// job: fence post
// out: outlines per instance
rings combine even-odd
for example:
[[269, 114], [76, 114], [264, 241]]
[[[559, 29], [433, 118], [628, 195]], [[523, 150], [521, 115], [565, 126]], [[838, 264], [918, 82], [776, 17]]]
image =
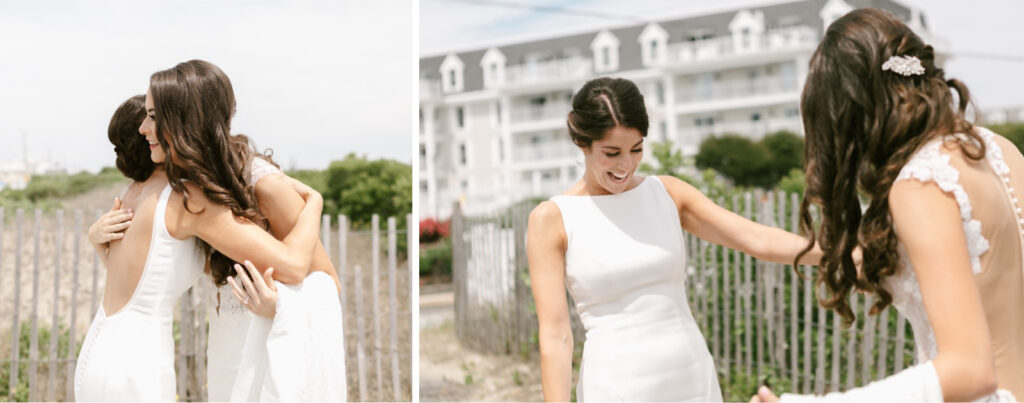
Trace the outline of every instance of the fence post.
[[[347, 305], [347, 275], [348, 271], [347, 267], [347, 249], [348, 219], [344, 214], [338, 214], [338, 261], [337, 272], [338, 278], [341, 288], [339, 295], [340, 304], [344, 312]], [[348, 373], [352, 371], [351, 361], [349, 357], [346, 341], [342, 340], [342, 349], [346, 352], [345, 356], [346, 366], [346, 374], [340, 374], [347, 386], [349, 377]], [[344, 322], [352, 322], [348, 315], [343, 315], [342, 319], [343, 325], [343, 329], [349, 329], [343, 332], [343, 338], [347, 338], [351, 333], [351, 328]], [[354, 286], [358, 287], [358, 283]]]
[[66, 354], [67, 360], [65, 367], [66, 374], [65, 389], [65, 397], [69, 400], [73, 398], [73, 382], [76, 359], [75, 354], [77, 350], [77, 336], [76, 332], [77, 316], [77, 300], [79, 288], [78, 280], [79, 276], [80, 250], [80, 242], [82, 231], [83, 214], [81, 209], [76, 209], [74, 215], [74, 227], [72, 265], [72, 286], [70, 310], [70, 319], [68, 349]]
[[[890, 315], [892, 310], [887, 307], [883, 312], [879, 313], [879, 335], [880, 333], [876, 366], [876, 375], [875, 379], [879, 380], [885, 377], [887, 372], [887, 361], [886, 361], [889, 342], [889, 337], [888, 324]], [[902, 355], [902, 349], [899, 349], [896, 353]]]
[[904, 365], [904, 356], [903, 352], [905, 348], [905, 331], [907, 322], [905, 317], [897, 311], [896, 330], [897, 333], [896, 338], [896, 346], [895, 346], [897, 353], [895, 357], [893, 373], [895, 373], [903, 369]]
[[360, 282], [354, 285], [357, 314], [357, 359], [359, 392], [359, 401], [367, 401], [367, 383], [365, 367], [365, 341], [364, 310], [362, 278], [362, 271], [361, 266], [357, 264], [354, 269], [355, 281]]
[[[858, 324], [856, 320], [847, 330], [849, 337], [847, 345], [847, 370], [846, 389], [854, 388], [855, 383], [857, 363], [857, 357], [856, 350]], [[850, 311], [857, 313], [859, 301], [859, 294], [855, 292], [851, 292], [849, 296], [850, 304]]]
[[18, 381], [20, 357], [20, 337], [21, 329], [19, 321], [20, 311], [20, 284], [23, 248], [23, 232], [24, 210], [20, 208], [16, 210], [15, 262], [14, 291], [14, 300], [11, 333], [12, 340], [11, 347], [11, 362], [9, 384], [9, 401], [15, 401], [16, 391], [19, 385]]
[[54, 285], [52, 315], [52, 322], [48, 358], [47, 401], [56, 401], [56, 384], [58, 361], [57, 341], [60, 335], [58, 317], [59, 295], [62, 262], [63, 236], [63, 210], [56, 211], [56, 231], [54, 243]]
[[871, 379], [870, 373], [870, 369], [872, 361], [871, 356], [874, 348], [875, 330], [875, 323], [879, 316], [869, 315], [872, 303], [872, 295], [866, 295], [864, 304], [863, 315], [865, 322], [862, 343], [861, 382], [866, 383]]
[[398, 400], [400, 396], [398, 347], [397, 328], [397, 316], [398, 304], [396, 290], [397, 292], [397, 222], [395, 217], [388, 217], [388, 247], [389, 281], [390, 323], [391, 349], [392, 400]]
[[379, 215], [373, 213], [372, 221], [372, 304], [374, 331], [374, 354], [376, 367], [377, 399], [382, 401], [383, 393], [382, 347], [381, 338], [380, 311], [379, 294], [380, 296], [380, 234]]
[[36, 208], [33, 232], [33, 286], [32, 299], [31, 328], [28, 369], [27, 373], [29, 384], [29, 401], [39, 401], [38, 392], [36, 384], [39, 355], [38, 352], [38, 305], [40, 261], [40, 243], [42, 220], [42, 209]]
[[407, 255], [407, 266], [409, 270], [409, 299], [408, 303], [410, 330], [410, 357], [406, 362], [408, 365], [408, 372], [410, 375], [410, 399], [414, 401], [419, 400], [418, 393], [418, 380], [414, 377], [413, 364], [415, 361], [418, 365], [418, 335], [418, 323], [413, 323], [415, 308], [414, 301], [419, 299], [413, 297], [418, 295], [418, 255], [413, 251], [418, 250], [417, 236], [418, 234], [413, 227], [414, 223], [411, 212], [406, 217]]

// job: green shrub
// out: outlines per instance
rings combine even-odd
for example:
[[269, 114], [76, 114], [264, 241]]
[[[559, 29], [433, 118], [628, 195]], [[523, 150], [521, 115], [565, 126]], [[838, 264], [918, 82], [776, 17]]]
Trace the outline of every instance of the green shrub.
[[452, 245], [449, 239], [440, 243], [432, 245], [422, 245], [420, 249], [419, 266], [419, 272], [421, 277], [432, 275], [436, 278], [452, 275]]
[[324, 212], [331, 215], [342, 214], [347, 216], [354, 228], [365, 228], [369, 226], [373, 214], [379, 214], [383, 220], [392, 216], [397, 217], [399, 228], [406, 228], [406, 215], [412, 212], [412, 173], [410, 165], [387, 159], [368, 160], [350, 153], [344, 160], [332, 162], [326, 172], [326, 189], [322, 192], [325, 202]]
[[713, 169], [732, 180], [737, 185], [766, 187], [774, 184], [768, 171], [770, 162], [770, 153], [767, 147], [762, 143], [755, 143], [746, 137], [738, 135], [725, 135], [720, 137], [710, 137], [702, 142], [696, 158], [696, 167], [703, 169]]

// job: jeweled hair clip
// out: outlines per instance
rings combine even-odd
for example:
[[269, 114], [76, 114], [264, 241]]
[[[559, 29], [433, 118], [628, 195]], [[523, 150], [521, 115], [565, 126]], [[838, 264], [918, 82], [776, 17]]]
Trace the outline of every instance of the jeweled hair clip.
[[890, 71], [904, 76], [919, 75], [924, 74], [925, 70], [918, 58], [914, 56], [891, 56], [882, 66], [882, 71]]

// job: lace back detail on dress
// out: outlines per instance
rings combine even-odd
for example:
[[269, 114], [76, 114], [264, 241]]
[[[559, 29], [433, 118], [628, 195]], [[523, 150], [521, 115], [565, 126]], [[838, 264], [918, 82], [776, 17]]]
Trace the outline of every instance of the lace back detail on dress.
[[252, 158], [249, 169], [249, 183], [254, 187], [258, 181], [265, 176], [271, 174], [282, 174], [282, 171], [269, 162], [258, 156]]
[[[977, 274], [981, 272], [980, 256], [989, 249], [989, 243], [982, 234], [980, 222], [972, 218], [972, 208], [968, 195], [959, 182], [959, 171], [950, 164], [950, 156], [939, 152], [943, 142], [942, 138], [933, 140], [921, 148], [901, 170], [894, 182], [911, 179], [925, 183], [930, 181], [935, 183], [945, 192], [952, 193], [958, 204], [965, 234], [973, 273]], [[989, 154], [1000, 149], [989, 146]], [[987, 144], [991, 142], [991, 136], [984, 137]]]

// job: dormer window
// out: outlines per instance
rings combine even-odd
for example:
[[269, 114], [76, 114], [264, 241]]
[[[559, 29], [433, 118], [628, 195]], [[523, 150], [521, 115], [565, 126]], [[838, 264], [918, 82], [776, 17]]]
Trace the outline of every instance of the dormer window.
[[647, 66], [659, 65], [665, 62], [667, 54], [666, 50], [667, 46], [668, 33], [662, 27], [655, 23], [650, 23], [644, 28], [639, 37], [639, 41], [641, 45], [641, 58], [644, 65]]
[[760, 38], [765, 32], [766, 28], [764, 14], [762, 11], [752, 12], [748, 10], [740, 10], [728, 25], [733, 38], [733, 46], [737, 52], [756, 51], [760, 46]]
[[490, 48], [483, 56], [481, 60], [480, 65], [483, 71], [484, 88], [494, 88], [503, 86], [505, 79], [505, 65], [506, 59], [502, 52], [496, 48]]
[[590, 46], [595, 57], [594, 64], [594, 72], [601, 73], [611, 72], [619, 69], [619, 40], [612, 34], [608, 31], [601, 31], [596, 37]]
[[441, 65], [442, 81], [442, 91], [445, 93], [453, 93], [463, 91], [464, 83], [464, 65], [460, 58], [454, 54], [449, 54], [444, 60]]

